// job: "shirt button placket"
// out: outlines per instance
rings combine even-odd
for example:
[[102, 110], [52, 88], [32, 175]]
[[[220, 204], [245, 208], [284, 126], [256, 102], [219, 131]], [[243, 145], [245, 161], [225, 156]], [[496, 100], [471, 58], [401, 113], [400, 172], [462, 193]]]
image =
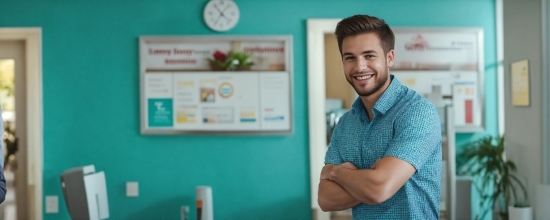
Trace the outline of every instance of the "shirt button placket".
[[371, 127], [372, 123], [367, 123], [369, 122], [365, 123], [365, 127], [363, 135], [363, 140], [362, 147], [360, 151], [361, 157], [361, 164], [362, 168], [370, 168], [368, 167], [367, 166], [367, 162], [369, 158], [369, 156], [367, 152], [370, 150], [368, 149], [367, 149], [369, 145], [368, 143], [369, 141], [370, 133], [369, 131]]

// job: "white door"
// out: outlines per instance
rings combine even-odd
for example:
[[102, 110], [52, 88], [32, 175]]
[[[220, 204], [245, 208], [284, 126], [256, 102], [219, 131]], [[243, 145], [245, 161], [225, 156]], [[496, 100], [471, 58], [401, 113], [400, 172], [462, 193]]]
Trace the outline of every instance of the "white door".
[[16, 154], [17, 168], [15, 171], [15, 192], [9, 191], [6, 193], [11, 194], [15, 194], [15, 201], [17, 212], [17, 219], [29, 219], [29, 210], [27, 209], [29, 206], [29, 196], [28, 192], [27, 177], [28, 170], [27, 161], [27, 143], [26, 124], [27, 120], [26, 111], [25, 64], [25, 42], [22, 40], [2, 40], [0, 43], [0, 59], [10, 59], [14, 60], [15, 90], [15, 118], [16, 132], [18, 139], [18, 150]]

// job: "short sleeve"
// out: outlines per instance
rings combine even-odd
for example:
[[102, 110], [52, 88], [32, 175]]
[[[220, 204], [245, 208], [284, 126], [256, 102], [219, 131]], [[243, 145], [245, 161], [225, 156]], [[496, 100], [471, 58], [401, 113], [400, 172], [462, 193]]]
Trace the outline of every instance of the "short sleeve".
[[412, 105], [408, 108], [403, 109], [401, 114], [397, 117], [394, 123], [394, 137], [390, 142], [389, 147], [384, 156], [392, 156], [408, 162], [418, 171], [430, 157], [434, 157], [436, 152], [440, 152], [442, 138], [441, 135], [441, 123], [436, 109], [430, 102], [423, 100]]
[[338, 123], [333, 131], [332, 138], [329, 144], [328, 149], [325, 156], [325, 164], [329, 164], [338, 165], [343, 163], [343, 160], [340, 154], [340, 150], [339, 148], [341, 140], [340, 141], [341, 137], [343, 131], [345, 120], [342, 119], [347, 116], [343, 116], [339, 121], [339, 123]]

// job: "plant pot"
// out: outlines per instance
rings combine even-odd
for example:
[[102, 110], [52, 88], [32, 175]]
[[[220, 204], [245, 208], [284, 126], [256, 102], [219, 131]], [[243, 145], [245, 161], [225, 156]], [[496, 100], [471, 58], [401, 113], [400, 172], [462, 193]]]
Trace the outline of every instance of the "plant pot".
[[508, 209], [509, 220], [533, 220], [533, 212], [532, 207], [517, 207], [509, 206]]
[[210, 68], [213, 71], [224, 71], [226, 70], [215, 62], [216, 61], [208, 60]]
[[250, 71], [251, 69], [251, 67], [249, 66], [239, 66], [234, 70], [237, 71]]

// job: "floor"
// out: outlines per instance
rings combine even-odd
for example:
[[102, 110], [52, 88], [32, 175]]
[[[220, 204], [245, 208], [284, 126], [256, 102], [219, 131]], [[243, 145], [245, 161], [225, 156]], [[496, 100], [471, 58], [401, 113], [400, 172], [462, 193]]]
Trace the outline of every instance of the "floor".
[[11, 170], [12, 169], [5, 169], [4, 174], [6, 179], [7, 187], [7, 192], [5, 200], [1, 205], [0, 203], [0, 220], [16, 220], [16, 210], [15, 195], [14, 174]]

